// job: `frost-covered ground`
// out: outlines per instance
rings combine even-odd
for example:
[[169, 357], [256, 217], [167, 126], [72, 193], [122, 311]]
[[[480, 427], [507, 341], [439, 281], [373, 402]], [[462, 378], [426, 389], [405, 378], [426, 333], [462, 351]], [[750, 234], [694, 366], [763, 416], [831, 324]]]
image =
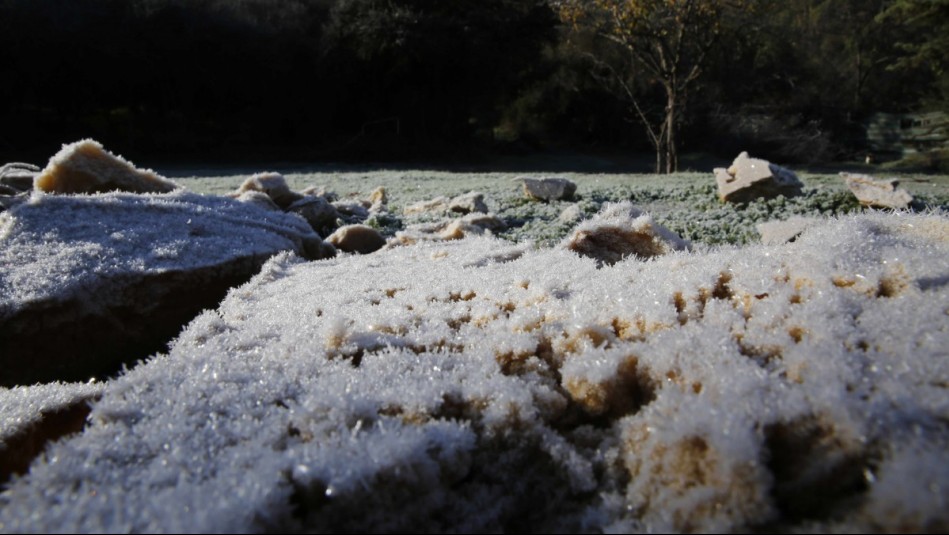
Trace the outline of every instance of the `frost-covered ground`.
[[[631, 201], [652, 215], [658, 223], [699, 244], [744, 244], [758, 242], [757, 223], [773, 220], [784, 220], [796, 215], [837, 215], [863, 211], [838, 175], [800, 174], [806, 189], [803, 197], [755, 202], [743, 207], [720, 203], [712, 173], [682, 173], [668, 176], [625, 174], [535, 173], [463, 173], [410, 170], [406, 171], [288, 172], [284, 174], [291, 189], [300, 190], [310, 186], [321, 186], [343, 197], [367, 198], [376, 187], [386, 187], [390, 201], [390, 210], [398, 219], [385, 219], [374, 223], [390, 235], [403, 225], [430, 221], [437, 216], [422, 214], [404, 216], [401, 209], [418, 201], [443, 196], [454, 197], [474, 190], [485, 193], [487, 206], [510, 226], [499, 236], [514, 241], [533, 241], [547, 246], [564, 238], [576, 221], [560, 219], [561, 212], [576, 203], [582, 217], [591, 217], [606, 202]], [[578, 184], [577, 201], [532, 202], [525, 198], [518, 177], [554, 176], [567, 178]], [[901, 185], [916, 197], [921, 207], [949, 208], [949, 176], [899, 175]], [[217, 194], [233, 191], [252, 173], [194, 176], [185, 171], [174, 179], [192, 191]]]
[[[0, 532], [365, 532], [946, 531], [949, 527], [949, 218], [946, 177], [911, 177], [903, 183], [919, 199], [919, 213], [877, 213], [859, 208], [835, 176], [804, 176], [806, 196], [734, 207], [719, 203], [710, 173], [658, 176], [558, 174], [577, 182], [579, 200], [544, 203], [526, 200], [514, 174], [458, 174], [418, 171], [285, 174], [293, 190], [314, 186], [364, 200], [380, 185], [388, 190], [389, 212], [368, 221], [388, 234], [445, 215], [402, 212], [417, 201], [481, 191], [490, 209], [509, 226], [500, 236], [426, 242], [308, 262], [289, 251], [277, 255], [249, 282], [231, 290], [223, 302], [197, 316], [164, 351], [115, 378], [90, 385], [51, 384], [0, 389], [0, 446], [64, 407], [92, 406], [75, 414], [80, 432], [49, 443], [23, 476], [12, 476], [0, 494]], [[574, 230], [622, 240], [618, 227], [653, 232], [651, 220], [693, 241], [692, 251], [665, 249], [656, 258], [627, 257], [612, 264], [577, 254], [566, 237]], [[792, 243], [760, 246], [754, 224], [797, 215], [822, 217]], [[221, 194], [233, 191], [250, 175], [174, 179], [194, 192]], [[180, 193], [150, 195], [148, 205], [160, 205]], [[617, 201], [629, 201], [654, 219], [642, 217]]]

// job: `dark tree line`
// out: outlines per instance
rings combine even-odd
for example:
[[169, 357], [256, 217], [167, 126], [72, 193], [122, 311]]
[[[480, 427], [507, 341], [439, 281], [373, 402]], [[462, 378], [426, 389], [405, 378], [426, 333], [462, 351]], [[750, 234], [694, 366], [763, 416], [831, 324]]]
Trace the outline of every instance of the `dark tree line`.
[[[787, 158], [836, 158], [862, 150], [862, 123], [871, 113], [945, 109], [949, 98], [949, 0], [742, 0], [740, 9], [707, 28], [710, 43], [671, 118], [661, 70], [652, 72], [597, 36], [590, 19], [564, 20], [561, 2], [538, 0], [0, 0], [0, 156], [6, 159], [46, 158], [62, 143], [89, 136], [130, 157], [205, 159], [252, 158], [326, 159], [463, 157], [475, 152], [528, 151], [565, 148], [647, 152], [657, 147], [642, 119], [659, 118], [652, 124], [676, 129], [678, 151], [750, 149]], [[637, 34], [636, 47], [648, 42], [649, 34]], [[650, 19], [655, 28], [666, 28], [666, 21]], [[618, 5], [650, 4], [634, 1], [611, 2]]]

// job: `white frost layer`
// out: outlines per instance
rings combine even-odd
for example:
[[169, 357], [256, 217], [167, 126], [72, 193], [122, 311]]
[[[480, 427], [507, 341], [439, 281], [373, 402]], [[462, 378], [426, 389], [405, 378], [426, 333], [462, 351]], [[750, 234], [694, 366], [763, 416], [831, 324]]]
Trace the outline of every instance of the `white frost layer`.
[[102, 393], [104, 383], [50, 383], [40, 385], [5, 388], [0, 387], [0, 443], [0, 451], [4, 448], [8, 440], [42, 419], [43, 413], [52, 412], [68, 407], [83, 400], [91, 399]]
[[167, 194], [144, 194], [113, 193], [96, 195], [51, 195], [35, 192], [30, 200], [0, 215], [0, 316], [22, 303], [47, 299], [63, 301], [95, 287], [100, 280], [131, 274], [140, 275], [213, 266], [242, 257], [269, 256], [283, 250], [301, 251], [304, 239], [319, 239], [302, 218], [274, 212], [234, 200], [178, 191]]
[[894, 215], [852, 217], [807, 229], [793, 244], [693, 253], [676, 252], [646, 262], [631, 258], [598, 269], [595, 261], [561, 249], [535, 251], [487, 238], [431, 243], [303, 264], [287, 254], [271, 260], [254, 280], [232, 291], [220, 308], [197, 317], [169, 352], [109, 383], [83, 434], [57, 443], [0, 497], [0, 528], [4, 531], [259, 531], [301, 527], [315, 531], [667, 531], [729, 531], [760, 527], [851, 530], [936, 530], [949, 526], [949, 395], [949, 222], [945, 217]]

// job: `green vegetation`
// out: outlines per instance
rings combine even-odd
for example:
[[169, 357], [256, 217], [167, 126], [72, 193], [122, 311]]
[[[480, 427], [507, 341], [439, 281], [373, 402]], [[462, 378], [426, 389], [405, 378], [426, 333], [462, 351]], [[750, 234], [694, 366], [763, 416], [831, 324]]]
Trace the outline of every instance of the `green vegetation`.
[[[574, 204], [578, 205], [581, 219], [592, 217], [605, 203], [629, 200], [654, 217], [656, 221], [701, 247], [756, 243], [760, 240], [755, 224], [773, 220], [784, 220], [794, 216], [839, 216], [864, 211], [837, 175], [801, 173], [805, 186], [804, 195], [792, 198], [780, 197], [738, 205], [720, 202], [712, 173], [678, 173], [670, 175], [590, 174], [562, 174], [578, 185], [577, 198], [571, 201], [541, 202], [526, 199], [515, 174], [499, 173], [453, 173], [409, 170], [401, 171], [290, 173], [285, 175], [291, 188], [298, 190], [311, 186], [321, 186], [343, 198], [367, 198], [376, 187], [385, 186], [389, 199], [389, 212], [366, 222], [389, 237], [411, 225], [438, 221], [448, 216], [438, 213], [403, 215], [405, 206], [440, 196], [455, 196], [471, 191], [484, 192], [489, 209], [509, 226], [499, 236], [517, 242], [531, 242], [541, 246], [550, 246], [565, 238], [577, 222], [561, 220], [561, 214]], [[901, 174], [902, 185], [916, 197], [915, 211], [937, 210], [949, 214], [949, 175], [923, 175]], [[198, 192], [219, 194], [235, 189], [248, 175], [176, 179], [185, 187]]]

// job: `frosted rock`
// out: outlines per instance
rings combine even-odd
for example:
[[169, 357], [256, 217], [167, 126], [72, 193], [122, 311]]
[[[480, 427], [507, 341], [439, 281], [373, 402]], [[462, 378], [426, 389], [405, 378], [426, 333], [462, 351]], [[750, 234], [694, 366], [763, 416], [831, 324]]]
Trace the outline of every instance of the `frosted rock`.
[[756, 227], [761, 237], [761, 243], [765, 245], [778, 245], [792, 242], [803, 232], [808, 228], [821, 224], [824, 220], [818, 218], [794, 216], [786, 220], [780, 221], [770, 221], [757, 224]]
[[419, 201], [404, 208], [403, 213], [406, 215], [418, 214], [430, 212], [446, 212], [451, 201], [448, 197], [440, 196], [433, 199], [425, 201]]
[[896, 179], [875, 180], [873, 176], [840, 172], [841, 176], [850, 190], [857, 198], [860, 203], [865, 206], [894, 209], [907, 209], [913, 201], [913, 196], [904, 189], [898, 187], [900, 182]]
[[281, 251], [294, 251], [304, 257], [320, 252], [320, 239], [300, 218], [219, 197], [178, 192], [158, 195], [110, 194], [91, 196], [64, 196], [35, 193], [31, 199], [0, 214], [0, 347], [0, 386], [27, 384], [38, 380], [67, 379], [83, 380], [93, 375], [115, 372], [119, 366], [158, 351], [198, 312], [219, 302], [229, 288], [248, 280], [269, 257]]
[[451, 212], [466, 214], [477, 212], [486, 214], [490, 211], [484, 201], [484, 194], [477, 192], [471, 192], [454, 198], [449, 202], [448, 209]]
[[289, 210], [290, 206], [295, 203], [304, 199], [304, 195], [291, 191], [284, 178], [280, 173], [272, 172], [261, 172], [253, 175], [246, 180], [242, 184], [231, 196], [237, 197], [248, 191], [256, 191], [264, 193], [269, 196], [274, 203], [284, 210]]
[[475, 225], [459, 219], [452, 221], [442, 228], [437, 234], [438, 238], [445, 240], [455, 240], [462, 239], [468, 236], [485, 234], [485, 228], [479, 225]]
[[792, 171], [760, 159], [750, 158], [747, 152], [742, 152], [728, 169], [718, 168], [714, 169], [720, 199], [724, 202], [731, 202], [744, 203], [761, 198], [772, 198], [781, 195], [788, 197], [800, 195], [803, 185], [798, 178]]
[[0, 184], [0, 196], [13, 196], [22, 192], [12, 187], [4, 185], [5, 184]]
[[305, 237], [303, 240], [302, 255], [306, 260], [321, 260], [331, 258], [337, 256], [337, 251], [333, 244], [320, 238], [319, 235]]
[[0, 186], [11, 188], [16, 193], [32, 190], [35, 176], [39, 173], [40, 168], [34, 165], [26, 163], [15, 162], [6, 164], [0, 167]]
[[51, 158], [48, 164], [35, 178], [33, 183], [36, 190], [52, 193], [72, 194], [79, 193], [98, 193], [114, 191], [122, 191], [136, 193], [166, 193], [174, 190], [179, 186], [149, 170], [140, 170], [135, 168], [132, 163], [105, 150], [99, 142], [89, 139], [66, 145], [55, 155]]
[[572, 204], [563, 210], [558, 217], [558, 221], [565, 223], [575, 223], [583, 217], [583, 213], [579, 204]]
[[368, 200], [369, 206], [369, 210], [371, 213], [375, 213], [387, 210], [388, 198], [387, 192], [385, 188], [380, 186], [371, 193]]
[[369, 217], [370, 211], [365, 204], [357, 201], [336, 201], [331, 204], [336, 210], [339, 215], [346, 223], [351, 224], [361, 223]]
[[265, 192], [249, 190], [241, 193], [235, 198], [241, 202], [253, 204], [261, 208], [276, 211], [280, 211], [281, 209]]
[[429, 200], [416, 202], [404, 208], [403, 213], [407, 215], [430, 213], [455, 213], [466, 214], [474, 212], [488, 213], [488, 208], [484, 201], [484, 194], [477, 192], [471, 192], [452, 198], [441, 196]]
[[497, 232], [506, 228], [506, 224], [499, 218], [493, 214], [484, 214], [476, 212], [457, 219], [448, 219], [433, 223], [413, 225], [403, 231], [399, 231], [389, 245], [396, 246], [414, 244], [421, 241], [456, 240], [471, 236], [479, 236]]
[[949, 464], [948, 398], [949, 294], [944, 260], [949, 254], [949, 219], [942, 215], [866, 214], [808, 228], [792, 243], [666, 255], [604, 268], [563, 248], [537, 249], [482, 237], [426, 243], [307, 264], [287, 253], [271, 259], [256, 277], [189, 324], [166, 353], [107, 383], [82, 432], [52, 443], [24, 476], [8, 483], [0, 500], [0, 524], [9, 532], [258, 532], [262, 531], [369, 532], [541, 532], [946, 531]]
[[568, 200], [572, 198], [576, 191], [576, 184], [567, 179], [561, 178], [545, 178], [541, 179], [525, 178], [521, 178], [525, 195], [530, 198], [543, 201], [562, 200]]
[[459, 220], [465, 223], [493, 232], [501, 231], [507, 228], [505, 222], [494, 214], [490, 213], [480, 213], [476, 212], [464, 216]]
[[310, 196], [322, 197], [329, 202], [334, 202], [338, 200], [338, 195], [334, 192], [330, 191], [324, 186], [317, 186], [310, 186], [300, 191], [300, 194], [305, 197]]
[[341, 251], [352, 253], [367, 254], [377, 251], [386, 245], [386, 240], [379, 231], [371, 227], [364, 225], [346, 225], [338, 229], [325, 240]]
[[581, 223], [562, 243], [562, 247], [586, 257], [594, 258], [599, 265], [612, 265], [628, 257], [645, 259], [669, 253], [673, 251], [686, 250], [690, 247], [690, 243], [664, 227], [654, 222], [651, 217], [628, 202], [614, 204], [609, 203], [592, 219]]
[[294, 213], [299, 215], [310, 224], [310, 226], [322, 236], [327, 236], [338, 227], [337, 220], [340, 216], [335, 206], [326, 201], [324, 197], [308, 196], [291, 203], [286, 209], [288, 213]]
[[90, 410], [89, 403], [100, 396], [105, 385], [101, 383], [71, 384], [52, 383], [41, 385], [17, 387], [10, 389], [0, 387], [0, 406], [2, 410], [0, 421], [0, 484], [5, 483], [13, 474], [20, 475], [26, 473], [30, 463], [41, 454], [48, 442], [82, 430]]

